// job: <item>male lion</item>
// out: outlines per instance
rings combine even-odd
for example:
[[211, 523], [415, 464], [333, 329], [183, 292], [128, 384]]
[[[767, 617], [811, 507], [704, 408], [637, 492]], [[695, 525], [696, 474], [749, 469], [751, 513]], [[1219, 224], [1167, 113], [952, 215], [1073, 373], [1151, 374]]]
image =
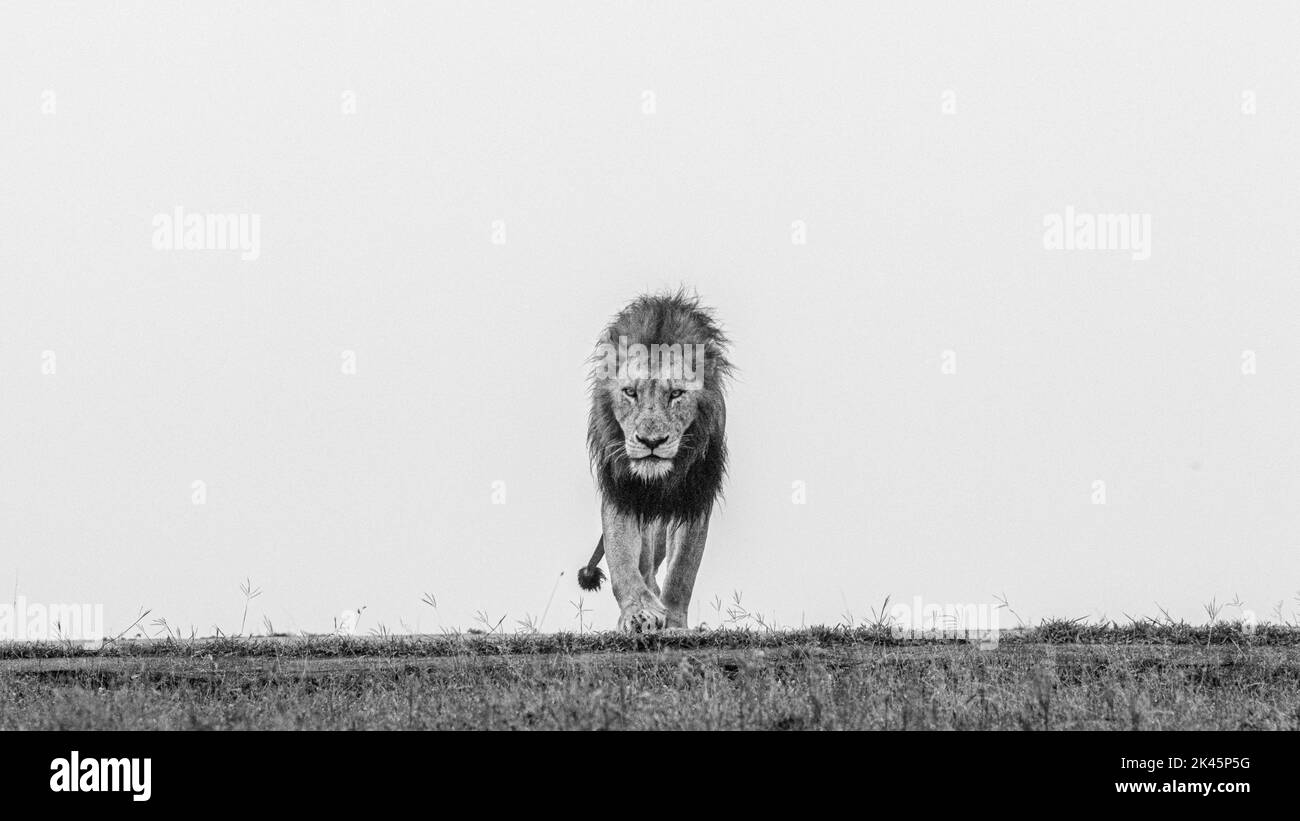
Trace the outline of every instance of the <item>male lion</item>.
[[[601, 497], [603, 531], [590, 562], [577, 573], [581, 588], [596, 591], [605, 577], [597, 564], [607, 554], [614, 593], [620, 608], [619, 629], [628, 633], [686, 627], [688, 607], [705, 544], [711, 509], [720, 492], [726, 464], [724, 387], [733, 367], [726, 357], [728, 342], [708, 310], [681, 291], [675, 294], [639, 297], [617, 314], [599, 339], [592, 375], [588, 446]], [[662, 593], [655, 577], [666, 558], [667, 570]]]

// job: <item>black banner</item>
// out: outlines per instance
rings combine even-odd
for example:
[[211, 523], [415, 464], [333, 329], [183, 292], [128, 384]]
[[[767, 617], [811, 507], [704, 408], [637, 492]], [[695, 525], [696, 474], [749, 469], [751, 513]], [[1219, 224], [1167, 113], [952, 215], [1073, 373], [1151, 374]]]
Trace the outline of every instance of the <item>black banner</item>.
[[348, 805], [388, 801], [442, 802], [456, 796], [490, 796], [494, 807], [549, 796], [556, 806], [616, 800], [621, 788], [637, 801], [670, 802], [674, 783], [724, 807], [766, 802], [768, 790], [813, 802], [836, 800], [868, 801], [876, 793], [915, 797], [925, 803], [973, 808], [984, 799], [1003, 807], [1038, 806], [1045, 800], [1062, 805], [1155, 806], [1192, 799], [1217, 809], [1234, 808], [1256, 796], [1281, 800], [1293, 793], [1296, 737], [1282, 733], [724, 733], [214, 733], [50, 732], [5, 734], [0, 761], [6, 795], [31, 801], [33, 807], [50, 809], [115, 807], [128, 812], [201, 807], [207, 810], [321, 809], [335, 811]]

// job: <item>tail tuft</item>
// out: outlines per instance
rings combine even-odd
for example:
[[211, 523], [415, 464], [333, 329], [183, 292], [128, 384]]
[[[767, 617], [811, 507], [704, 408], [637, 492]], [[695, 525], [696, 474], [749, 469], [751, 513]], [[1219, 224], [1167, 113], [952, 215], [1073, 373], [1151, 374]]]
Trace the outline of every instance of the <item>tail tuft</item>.
[[590, 565], [579, 568], [577, 575], [577, 580], [579, 585], [583, 590], [592, 591], [598, 591], [605, 578], [604, 572], [597, 566]]

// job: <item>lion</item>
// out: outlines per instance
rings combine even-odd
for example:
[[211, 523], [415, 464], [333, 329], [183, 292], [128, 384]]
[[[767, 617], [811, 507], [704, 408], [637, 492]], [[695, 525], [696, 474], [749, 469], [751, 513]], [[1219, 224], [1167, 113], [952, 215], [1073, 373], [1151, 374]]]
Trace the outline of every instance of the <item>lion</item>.
[[[590, 561], [578, 571], [578, 583], [584, 590], [597, 591], [605, 577], [598, 564], [606, 556], [614, 594], [620, 609], [618, 629], [632, 634], [687, 626], [688, 608], [704, 549], [712, 508], [721, 495], [727, 460], [724, 391], [734, 369], [727, 356], [730, 344], [709, 309], [700, 306], [699, 297], [678, 293], [640, 296], [616, 315], [601, 335], [593, 361], [587, 445], [601, 500], [603, 530]], [[655, 579], [664, 562], [668, 565], [662, 590]]]

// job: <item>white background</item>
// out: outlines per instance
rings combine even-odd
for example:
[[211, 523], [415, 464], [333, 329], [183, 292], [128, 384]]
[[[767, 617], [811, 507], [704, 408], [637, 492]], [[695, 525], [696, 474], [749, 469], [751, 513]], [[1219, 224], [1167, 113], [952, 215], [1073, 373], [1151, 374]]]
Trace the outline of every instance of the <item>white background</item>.
[[[250, 629], [266, 614], [278, 630], [327, 630], [341, 609], [367, 605], [360, 628], [473, 627], [473, 613], [540, 617], [560, 571], [565, 572], [543, 628], [574, 629], [574, 571], [594, 546], [600, 522], [585, 450], [585, 360], [605, 319], [639, 291], [686, 284], [716, 308], [734, 339], [740, 378], [729, 398], [732, 475], [702, 567], [691, 621], [717, 622], [708, 599], [742, 590], [745, 604], [793, 625], [862, 617], [883, 599], [981, 604], [1004, 592], [1020, 617], [1156, 615], [1156, 603], [1203, 622], [1202, 602], [1239, 596], [1262, 617], [1300, 588], [1300, 359], [1300, 48], [1300, 9], [1291, 4], [1037, 3], [914, 4], [634, 3], [88, 3], [5, 3], [0, 10], [0, 576], [33, 602], [103, 602], [110, 628], [124, 629], [141, 607], [200, 633], [238, 630], [245, 576], [265, 592], [250, 608]], [[179, 205], [190, 211], [261, 214], [261, 259], [245, 263], [235, 251], [154, 251], [151, 218]], [[1152, 215], [1152, 256], [1043, 249], [1043, 217], [1066, 209]], [[596, 627], [612, 628], [616, 613], [609, 590], [585, 597]], [[193, 481], [207, 483], [207, 505], [191, 504]], [[956, 352], [957, 374], [940, 372], [943, 351]], [[1106, 482], [1106, 505], [1092, 504], [1093, 481]], [[794, 481], [806, 482], [806, 505], [791, 503]], [[1244, 350], [1255, 351], [1257, 374], [1242, 374]], [[340, 372], [347, 351], [356, 351], [357, 375]], [[56, 353], [57, 373], [42, 373], [43, 351]], [[794, 221], [805, 221], [807, 244], [792, 243]], [[491, 504], [496, 480], [506, 482], [506, 504]], [[506, 244], [491, 243], [495, 220], [505, 221]]]

